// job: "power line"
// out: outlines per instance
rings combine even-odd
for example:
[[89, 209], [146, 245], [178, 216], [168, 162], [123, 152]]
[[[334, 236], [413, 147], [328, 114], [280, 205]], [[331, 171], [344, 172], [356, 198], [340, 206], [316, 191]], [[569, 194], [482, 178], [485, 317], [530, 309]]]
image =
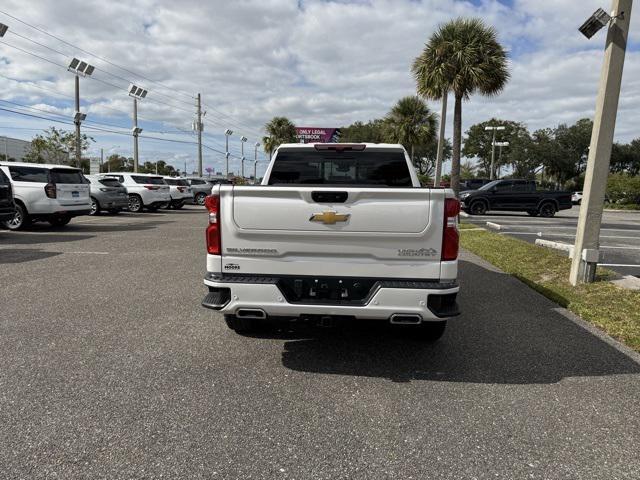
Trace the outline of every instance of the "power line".
[[[136, 77], [144, 79], [174, 93], [178, 93], [188, 98], [192, 101], [196, 98], [193, 95], [178, 89], [166, 86], [162, 83], [135, 72], [105, 58], [89, 51], [85, 50], [80, 47], [42, 29], [16, 17], [4, 11], [0, 11], [1, 13], [37, 31], [49, 36], [66, 45], [111, 65]], [[261, 134], [249, 127], [238, 119], [215, 108], [208, 106], [209, 109], [224, 117], [233, 120], [237, 124], [232, 124], [227, 119], [227, 122], [236, 128], [252, 133], [260, 138]], [[9, 31], [27, 40], [49, 49], [61, 55], [67, 56], [67, 55], [52, 48], [35, 41], [25, 36]], [[132, 83], [139, 83], [130, 80], [101, 68], [96, 67], [96, 69], [114, 77]], [[162, 96], [171, 100], [191, 105], [191, 103], [156, 91], [155, 94]]]
[[88, 55], [90, 55], [104, 62], [139, 78], [142, 78], [170, 91], [184, 95], [191, 99], [195, 98], [191, 95], [176, 88], [169, 87], [159, 82], [132, 71], [113, 62], [105, 58], [84, 49], [63, 39], [53, 34], [52, 34], [41, 28], [33, 25], [10, 14], [4, 11], [0, 10], [0, 13], [5, 15], [33, 29], [51, 37], [66, 45], [71, 47]]

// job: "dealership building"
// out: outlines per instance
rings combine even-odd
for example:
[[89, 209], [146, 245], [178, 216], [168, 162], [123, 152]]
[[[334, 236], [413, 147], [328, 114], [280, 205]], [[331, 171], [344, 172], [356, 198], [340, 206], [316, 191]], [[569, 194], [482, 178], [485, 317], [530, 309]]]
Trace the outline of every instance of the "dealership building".
[[17, 161], [23, 161], [30, 150], [31, 146], [31, 142], [4, 136], [0, 136], [0, 152], [1, 158]]

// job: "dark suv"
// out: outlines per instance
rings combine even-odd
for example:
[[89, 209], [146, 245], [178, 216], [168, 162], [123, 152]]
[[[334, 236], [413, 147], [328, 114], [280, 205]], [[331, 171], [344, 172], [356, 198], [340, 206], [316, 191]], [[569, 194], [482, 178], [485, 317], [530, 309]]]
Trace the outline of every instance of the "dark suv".
[[0, 172], [0, 222], [4, 222], [13, 218], [15, 213], [15, 206], [13, 198], [13, 194], [10, 180], [1, 169]]

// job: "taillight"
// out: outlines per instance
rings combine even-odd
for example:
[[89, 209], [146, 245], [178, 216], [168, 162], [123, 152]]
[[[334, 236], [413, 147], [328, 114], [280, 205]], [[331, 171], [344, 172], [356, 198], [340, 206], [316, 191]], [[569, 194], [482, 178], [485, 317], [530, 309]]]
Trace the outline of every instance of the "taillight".
[[206, 230], [206, 240], [208, 253], [214, 255], [221, 255], [220, 220], [220, 200], [219, 196], [210, 195], [205, 198], [205, 202], [204, 204], [208, 211], [209, 224]]
[[444, 225], [443, 238], [441, 256], [441, 260], [446, 261], [454, 260], [457, 258], [459, 249], [459, 234], [457, 226], [457, 217], [460, 211], [460, 203], [457, 199], [451, 198], [445, 198], [445, 204]]
[[49, 198], [55, 199], [57, 196], [56, 185], [53, 183], [48, 183], [44, 188], [46, 196]]
[[178, 191], [181, 193], [183, 193], [185, 191], [185, 187], [177, 187]]

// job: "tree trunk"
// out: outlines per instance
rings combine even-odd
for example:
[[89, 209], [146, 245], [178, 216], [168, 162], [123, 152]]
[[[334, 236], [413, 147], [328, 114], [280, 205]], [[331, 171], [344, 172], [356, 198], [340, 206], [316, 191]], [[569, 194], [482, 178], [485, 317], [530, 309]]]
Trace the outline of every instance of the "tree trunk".
[[455, 98], [454, 113], [453, 143], [452, 148], [451, 180], [451, 187], [454, 191], [455, 195], [458, 196], [460, 188], [460, 166], [461, 144], [462, 113], [461, 109], [462, 103], [462, 97], [456, 94]]

